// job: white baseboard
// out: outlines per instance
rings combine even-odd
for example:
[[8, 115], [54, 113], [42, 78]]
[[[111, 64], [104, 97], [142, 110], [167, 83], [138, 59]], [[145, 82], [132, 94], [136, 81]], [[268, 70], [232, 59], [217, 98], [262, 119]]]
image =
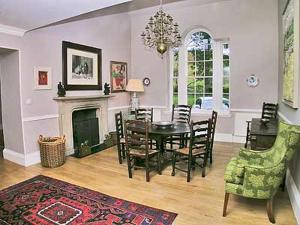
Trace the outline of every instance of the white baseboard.
[[33, 152], [25, 155], [25, 165], [26, 167], [29, 166], [40, 163], [41, 162], [40, 159], [40, 152], [38, 151], [34, 152]]
[[294, 180], [292, 176], [291, 175], [289, 168], [287, 171], [286, 185], [290, 200], [294, 213], [295, 216], [298, 224], [300, 224], [300, 194], [298, 190]]
[[39, 151], [27, 154], [25, 157], [25, 155], [14, 151], [6, 148], [3, 151], [3, 155], [4, 159], [8, 160], [15, 163], [26, 167], [32, 165], [36, 164], [40, 162], [40, 153]]
[[19, 153], [9, 149], [5, 148], [3, 151], [3, 155], [4, 159], [5, 159], [20, 165], [25, 166], [25, 159], [24, 154]]
[[215, 136], [214, 140], [220, 142], [228, 142], [241, 143], [245, 143], [245, 137], [241, 136], [236, 136], [231, 134], [225, 133], [216, 133]]
[[233, 137], [232, 142], [235, 143], [245, 143], [246, 137], [244, 136], [239, 136], [233, 135]]

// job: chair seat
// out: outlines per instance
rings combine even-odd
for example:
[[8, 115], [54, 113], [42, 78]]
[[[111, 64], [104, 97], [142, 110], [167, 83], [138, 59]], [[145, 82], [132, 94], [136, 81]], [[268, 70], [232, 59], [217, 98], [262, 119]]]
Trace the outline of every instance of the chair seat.
[[233, 157], [228, 164], [226, 168], [224, 178], [226, 182], [237, 184], [243, 184], [244, 176], [244, 167], [241, 167], [238, 163], [238, 159], [235, 157]]
[[125, 144], [125, 138], [121, 138], [120, 141], [121, 144]]
[[[204, 147], [206, 146], [202, 145], [199, 145], [199, 148], [197, 145], [197, 148], [193, 149], [192, 154], [194, 156], [198, 155], [203, 154], [205, 153], [205, 149]], [[185, 148], [177, 149], [176, 152], [177, 152], [184, 155], [189, 155], [189, 148], [187, 147]]]
[[[141, 157], [146, 156], [146, 151], [143, 149], [138, 149], [140, 150], [136, 149], [130, 149], [130, 155], [137, 156]], [[148, 150], [148, 155], [150, 156], [159, 152], [159, 151], [151, 149]]]

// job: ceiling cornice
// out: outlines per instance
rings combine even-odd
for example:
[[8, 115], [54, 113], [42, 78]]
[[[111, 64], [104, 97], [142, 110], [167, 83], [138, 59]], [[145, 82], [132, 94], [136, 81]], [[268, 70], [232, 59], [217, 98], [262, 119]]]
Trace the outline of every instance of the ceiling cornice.
[[26, 30], [15, 27], [5, 25], [1, 24], [0, 25], [0, 33], [2, 33], [16, 36], [20, 36], [20, 37], [24, 36], [24, 35], [26, 31]]

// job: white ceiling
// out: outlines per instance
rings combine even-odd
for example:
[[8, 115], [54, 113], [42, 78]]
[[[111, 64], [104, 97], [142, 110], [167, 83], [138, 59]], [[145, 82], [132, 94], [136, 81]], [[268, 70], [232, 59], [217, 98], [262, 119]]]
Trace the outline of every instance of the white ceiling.
[[25, 31], [30, 30], [50, 24], [59, 21], [82, 14], [92, 11], [131, 1], [132, 0], [0, 0], [0, 32], [1, 28], [10, 28], [22, 31], [23, 30]]

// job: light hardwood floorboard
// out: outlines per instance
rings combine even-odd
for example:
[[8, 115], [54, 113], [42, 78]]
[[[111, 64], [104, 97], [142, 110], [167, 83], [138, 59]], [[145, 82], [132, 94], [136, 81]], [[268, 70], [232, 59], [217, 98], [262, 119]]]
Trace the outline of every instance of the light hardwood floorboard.
[[[171, 167], [164, 168], [162, 176], [152, 171], [150, 183], [145, 183], [145, 170], [134, 170], [132, 179], [128, 178], [127, 166], [125, 162], [121, 165], [118, 162], [116, 149], [112, 148], [89, 156], [81, 159], [70, 157], [67, 158], [67, 162], [61, 167], [52, 169], [44, 168], [39, 164], [25, 168], [10, 162], [6, 160], [0, 159], [0, 189], [2, 189], [40, 174], [55, 178], [107, 194], [115, 197], [178, 213], [175, 223], [177, 225], [198, 225], [202, 224], [215, 225], [229, 225], [233, 224], [256, 225], [270, 224], [266, 212], [266, 202], [258, 200], [248, 199], [230, 195], [227, 213], [227, 217], [222, 217], [222, 211], [224, 195], [224, 169], [231, 157], [237, 153], [240, 146], [236, 144], [222, 143], [216, 143], [214, 146], [214, 160], [213, 165], [208, 167], [206, 177], [202, 178], [200, 169], [194, 170], [190, 184], [186, 182], [186, 174], [177, 170], [175, 177], [171, 176]], [[289, 200], [287, 192], [279, 191], [274, 200], [274, 207], [276, 224], [289, 225], [297, 224]]]

